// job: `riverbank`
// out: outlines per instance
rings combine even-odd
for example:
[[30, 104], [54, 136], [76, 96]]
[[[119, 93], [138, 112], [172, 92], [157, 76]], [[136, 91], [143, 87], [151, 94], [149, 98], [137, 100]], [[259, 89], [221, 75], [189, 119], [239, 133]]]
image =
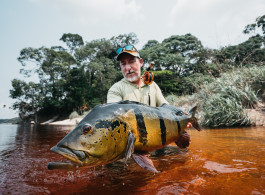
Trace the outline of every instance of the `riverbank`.
[[70, 119], [67, 119], [59, 121], [41, 123], [41, 125], [73, 125], [73, 126], [78, 124], [84, 117], [85, 116], [80, 116], [78, 117]]
[[263, 103], [262, 106], [261, 106], [256, 109], [246, 109], [247, 111], [248, 116], [251, 122], [251, 125], [254, 126], [265, 126], [265, 107]]

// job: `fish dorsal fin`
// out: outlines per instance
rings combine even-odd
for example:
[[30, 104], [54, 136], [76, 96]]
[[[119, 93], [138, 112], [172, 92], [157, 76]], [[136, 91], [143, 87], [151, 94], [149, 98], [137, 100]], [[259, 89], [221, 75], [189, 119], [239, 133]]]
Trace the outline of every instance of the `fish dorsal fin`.
[[144, 104], [139, 102], [133, 101], [126, 100], [117, 102], [119, 104], [135, 104], [147, 106], [147, 105]]
[[189, 114], [193, 116], [191, 117], [195, 117], [195, 113], [197, 109], [197, 106], [194, 106], [194, 107], [190, 109]]
[[130, 109], [125, 112], [126, 113], [120, 114], [120, 113], [116, 116], [118, 119], [127, 123], [129, 123], [133, 122], [129, 119], [134, 118], [135, 118], [135, 113], [133, 109]]
[[176, 115], [181, 116], [185, 114], [183, 110], [180, 108], [175, 106], [169, 105], [164, 103], [164, 105], [163, 103], [160, 107], [168, 109], [175, 113]]
[[136, 154], [132, 154], [132, 157], [135, 162], [140, 166], [145, 169], [151, 172], [158, 173], [159, 173], [159, 170], [158, 172], [156, 168], [155, 168], [153, 163], [151, 159], [149, 159], [146, 155]]

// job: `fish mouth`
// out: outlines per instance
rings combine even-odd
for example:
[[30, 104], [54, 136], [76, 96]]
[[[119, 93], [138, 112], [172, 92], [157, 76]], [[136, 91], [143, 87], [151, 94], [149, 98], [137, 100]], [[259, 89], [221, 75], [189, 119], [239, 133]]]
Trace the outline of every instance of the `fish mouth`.
[[73, 162], [68, 162], [71, 163], [76, 163], [77, 166], [83, 166], [83, 161], [88, 157], [85, 152], [78, 150], [71, 149], [67, 147], [63, 147], [55, 146], [50, 149], [53, 152], [61, 155], [72, 161]]
[[76, 150], [69, 148], [65, 146], [59, 146], [57, 145], [49, 149], [53, 152], [61, 155], [67, 158], [67, 160], [66, 161], [50, 162], [48, 164], [48, 168], [49, 170], [58, 169], [74, 169], [85, 166], [92, 166], [96, 164], [99, 158], [96, 156], [92, 155], [86, 151]]

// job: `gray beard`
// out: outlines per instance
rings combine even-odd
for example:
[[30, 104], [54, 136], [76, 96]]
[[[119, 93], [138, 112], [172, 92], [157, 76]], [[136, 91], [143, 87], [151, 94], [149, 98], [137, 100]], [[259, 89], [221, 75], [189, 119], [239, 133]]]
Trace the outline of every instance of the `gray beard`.
[[140, 77], [140, 73], [138, 73], [138, 75], [131, 77], [128, 78], [124, 75], [123, 75], [126, 80], [130, 82], [134, 82], [138, 80]]

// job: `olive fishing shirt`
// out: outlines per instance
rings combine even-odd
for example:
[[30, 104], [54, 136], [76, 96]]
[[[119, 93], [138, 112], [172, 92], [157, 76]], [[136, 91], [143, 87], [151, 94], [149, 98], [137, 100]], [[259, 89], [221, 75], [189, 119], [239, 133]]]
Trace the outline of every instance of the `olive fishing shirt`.
[[134, 101], [142, 103], [151, 106], [156, 107], [161, 105], [165, 103], [168, 104], [168, 103], [165, 99], [158, 85], [154, 82], [150, 85], [146, 85], [142, 82], [141, 86], [139, 86], [128, 81], [124, 78], [123, 79], [113, 85], [109, 90], [107, 96], [107, 103], [116, 102], [124, 100]]

